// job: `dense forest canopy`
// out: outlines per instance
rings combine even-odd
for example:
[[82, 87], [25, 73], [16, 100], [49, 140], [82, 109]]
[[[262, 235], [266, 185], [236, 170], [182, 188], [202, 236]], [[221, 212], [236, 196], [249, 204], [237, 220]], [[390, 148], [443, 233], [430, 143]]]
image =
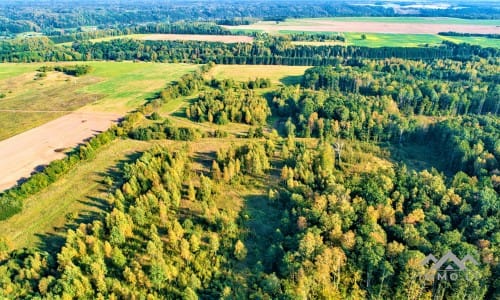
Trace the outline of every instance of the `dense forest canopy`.
[[[0, 283], [2, 296], [10, 298], [28, 297], [125, 298], [141, 297], [179, 299], [219, 298], [228, 299], [493, 299], [499, 295], [499, 200], [500, 123], [498, 117], [498, 58], [471, 58], [464, 60], [425, 60], [385, 59], [339, 60], [335, 66], [314, 67], [306, 70], [300, 84], [271, 88], [269, 80], [258, 78], [245, 82], [210, 78], [211, 63], [169, 85], [121, 123], [76, 150], [67, 158], [53, 164], [19, 188], [2, 195], [2, 219], [20, 212], [24, 198], [63, 176], [73, 165], [98, 155], [99, 148], [116, 138], [195, 141], [210, 136], [224, 139], [227, 134], [177, 126], [157, 113], [162, 106], [180, 97], [192, 99], [184, 111], [185, 117], [201, 123], [240, 123], [253, 125], [242, 143], [217, 150], [208, 169], [195, 171], [187, 150], [176, 150], [156, 146], [120, 169], [120, 173], [110, 180], [105, 215], [68, 231], [63, 247], [54, 253], [31, 249], [9, 251], [7, 240], [1, 239]], [[254, 217], [247, 209], [239, 212], [221, 208], [229, 191], [255, 187], [263, 180], [267, 193], [257, 200], [266, 207], [259, 214], [275, 214], [268, 221], [271, 230], [261, 237], [247, 231]], [[401, 163], [360, 170], [356, 166], [370, 163], [366, 155], [380, 153], [380, 147], [399, 148], [422, 146], [442, 162], [424, 170], [415, 170]], [[452, 281], [425, 282], [426, 268], [419, 264], [429, 252], [439, 258], [449, 251], [462, 258], [469, 254], [478, 264], [467, 264], [467, 275]]]
[[[358, 6], [362, 2], [238, 1], [109, 1], [1, 1], [0, 5], [0, 30], [5, 34], [28, 31], [44, 32], [48, 36], [0, 41], [0, 62], [72, 62], [43, 65], [37, 69], [39, 78], [56, 71], [71, 76], [93, 76], [93, 69], [86, 62], [94, 60], [200, 63], [199, 68], [166, 85], [111, 128], [86, 141], [17, 186], [0, 194], [0, 220], [6, 222], [24, 211], [27, 201], [68, 176], [78, 165], [91, 164], [103, 148], [112, 147], [117, 140], [138, 140], [151, 148], [133, 154], [103, 175], [102, 182], [92, 182], [100, 188], [99, 213], [71, 224], [51, 247], [12, 249], [10, 239], [0, 236], [0, 299], [366, 299], [498, 299], [500, 295], [500, 49], [445, 42], [437, 47], [368, 47], [295, 45], [293, 41], [343, 40], [343, 36], [322, 33], [275, 36], [255, 33], [253, 43], [224, 43], [189, 41], [146, 41], [127, 38], [97, 41], [91, 39], [141, 33], [231, 34], [219, 24], [246, 24], [259, 19], [279, 21], [286, 17], [355, 16], [395, 16], [395, 10], [378, 2], [371, 6]], [[246, 81], [215, 77], [216, 64], [312, 66], [292, 81], [253, 77]], [[418, 15], [481, 18], [498, 18], [499, 10], [487, 2], [454, 3], [464, 9], [418, 9]], [[452, 252], [463, 268], [454, 280], [442, 280], [421, 262], [430, 253], [438, 259]], [[83, 26], [99, 26], [86, 32]], [[66, 215], [68, 225], [76, 219]], [[166, 114], [172, 103], [177, 109]]]
[[45, 32], [55, 29], [68, 29], [86, 26], [96, 26], [105, 27], [109, 26], [139, 24], [147, 22], [161, 22], [166, 21], [173, 22], [181, 20], [198, 21], [217, 21], [222, 24], [245, 24], [241, 20], [246, 17], [246, 21], [259, 19], [264, 20], [281, 20], [287, 18], [323, 17], [346, 16], [410, 16], [475, 18], [494, 19], [499, 17], [500, 11], [498, 7], [491, 6], [489, 2], [475, 2], [454, 3], [447, 8], [435, 9], [423, 6], [417, 9], [413, 8], [402, 12], [390, 5], [372, 5], [366, 5], [368, 1], [316, 1], [312, 3], [308, 1], [292, 1], [288, 0], [274, 1], [198, 1], [194, 2], [186, 1], [172, 1], [164, 2], [148, 0], [132, 1], [94, 1], [90, 0], [78, 1], [67, 0], [63, 1], [21, 1], [9, 0], [0, 2], [0, 32], [7, 34], [17, 33], [30, 31]]

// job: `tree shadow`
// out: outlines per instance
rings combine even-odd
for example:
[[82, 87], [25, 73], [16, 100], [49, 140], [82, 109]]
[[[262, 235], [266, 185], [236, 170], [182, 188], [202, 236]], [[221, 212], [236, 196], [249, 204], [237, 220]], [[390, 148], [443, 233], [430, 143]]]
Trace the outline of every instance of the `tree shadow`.
[[302, 81], [303, 75], [288, 75], [290, 76], [286, 76], [280, 79], [280, 82], [284, 84], [285, 85], [293, 85], [300, 84]]
[[[59, 252], [60, 250], [64, 245], [66, 241], [66, 238], [61, 234], [63, 233], [46, 233], [42, 234], [36, 234], [36, 235], [40, 242], [38, 243], [37, 247], [40, 251], [44, 251], [53, 254]], [[68, 231], [66, 229], [64, 232]]]
[[205, 151], [207, 152], [197, 151], [193, 156], [194, 161], [195, 161], [201, 165], [207, 170], [209, 171], [210, 170], [212, 165], [212, 161], [216, 159], [216, 152], [214, 151]]
[[[64, 226], [53, 228], [54, 233], [42, 233], [36, 234], [39, 241], [36, 246], [39, 250], [54, 254], [58, 253], [64, 245], [66, 241], [65, 235], [68, 230], [76, 230], [81, 223], [89, 224], [96, 220], [103, 220], [107, 211], [108, 213], [112, 208], [105, 198], [90, 196], [86, 196], [84, 199], [76, 200], [80, 203], [88, 207], [88, 209], [78, 211], [73, 217], [71, 212], [66, 217], [66, 222]], [[113, 166], [109, 167], [106, 171], [97, 173], [101, 179], [95, 180], [101, 184], [100, 192], [107, 193], [117, 188], [123, 184], [124, 180], [122, 171], [125, 164], [130, 163], [138, 159], [143, 153], [138, 151], [126, 155], [125, 158], [119, 161]], [[107, 176], [111, 177], [113, 180], [113, 185], [106, 187], [101, 180]]]
[[418, 172], [425, 170], [430, 170], [434, 168], [448, 176], [452, 176], [453, 174], [449, 168], [449, 162], [442, 159], [437, 151], [433, 147], [426, 143], [412, 143], [408, 144], [404, 143], [402, 144], [386, 144], [381, 146], [388, 154], [388, 159], [394, 163], [403, 164], [410, 170]]

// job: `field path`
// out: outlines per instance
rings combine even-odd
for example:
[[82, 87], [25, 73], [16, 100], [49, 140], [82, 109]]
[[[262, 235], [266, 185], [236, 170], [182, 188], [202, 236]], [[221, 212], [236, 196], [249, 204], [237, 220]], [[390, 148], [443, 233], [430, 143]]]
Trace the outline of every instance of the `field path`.
[[74, 147], [86, 139], [91, 137], [107, 129], [121, 117], [121, 114], [111, 113], [85, 112], [74, 112], [59, 118], [40, 126], [0, 142], [0, 192], [15, 185], [20, 179], [29, 177], [30, 175], [37, 167], [45, 165], [56, 159], [62, 158], [66, 155], [59, 150]]

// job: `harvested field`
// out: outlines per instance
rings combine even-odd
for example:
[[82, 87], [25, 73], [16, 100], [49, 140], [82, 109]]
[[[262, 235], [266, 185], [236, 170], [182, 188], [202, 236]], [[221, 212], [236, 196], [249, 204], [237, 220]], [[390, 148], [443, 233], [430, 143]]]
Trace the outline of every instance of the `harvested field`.
[[175, 40], [190, 41], [205, 41], [212, 42], [235, 43], [253, 43], [253, 37], [237, 35], [208, 35], [186, 34], [152, 34], [148, 35], [142, 35], [137, 38], [144, 40], [164, 40], [171, 41]]
[[102, 113], [74, 112], [8, 139], [0, 142], [0, 190], [4, 190], [15, 185], [20, 179], [28, 177], [37, 167], [45, 165], [56, 159], [64, 157], [64, 153], [60, 150], [74, 147], [86, 139], [89, 138], [110, 127], [121, 115], [114, 113]]
[[230, 26], [225, 27], [234, 30], [260, 30], [268, 32], [278, 32], [282, 30], [293, 31], [331, 32], [356, 32], [379, 33], [418, 34], [435, 34], [450, 31], [472, 33], [495, 34], [500, 34], [500, 27], [496, 25], [455, 24], [432, 23], [432, 19], [426, 23], [404, 22], [404, 19], [398, 22], [356, 21], [339, 21], [332, 19], [304, 19], [299, 21], [295, 20], [287, 21], [277, 24], [274, 22], [260, 22], [252, 25]]

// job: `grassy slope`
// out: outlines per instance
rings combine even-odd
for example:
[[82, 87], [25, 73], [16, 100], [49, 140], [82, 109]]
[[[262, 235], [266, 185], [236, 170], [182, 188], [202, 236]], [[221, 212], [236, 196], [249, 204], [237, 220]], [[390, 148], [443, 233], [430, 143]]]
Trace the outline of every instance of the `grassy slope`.
[[[177, 64], [164, 64], [120, 62], [86, 62], [95, 68], [89, 75], [77, 78], [72, 77], [56, 72], [50, 72], [46, 78], [34, 80], [38, 67], [51, 63], [17, 64], [0, 64], [0, 93], [4, 93], [7, 97], [0, 99], [0, 140], [7, 138], [40, 125], [61, 116], [65, 113], [52, 111], [62, 111], [69, 112], [83, 107], [87, 111], [99, 111], [124, 113], [137, 107], [146, 99], [162, 88], [170, 80], [175, 80], [184, 74], [197, 68], [197, 65]], [[4, 111], [6, 110], [22, 110], [22, 112]]]
[[95, 213], [100, 211], [106, 194], [106, 187], [100, 183], [105, 176], [112, 171], [120, 161], [127, 160], [128, 156], [138, 151], [142, 151], [149, 147], [149, 143], [131, 140], [116, 140], [97, 154], [95, 159], [82, 163], [56, 182], [37, 194], [25, 200], [23, 211], [9, 219], [0, 222], [0, 232], [12, 242], [12, 247], [17, 248], [38, 245], [42, 237], [49, 237], [53, 235], [58, 235], [58, 229], [63, 229], [67, 223], [66, 216], [70, 213], [82, 212], [81, 220], [91, 217]]

